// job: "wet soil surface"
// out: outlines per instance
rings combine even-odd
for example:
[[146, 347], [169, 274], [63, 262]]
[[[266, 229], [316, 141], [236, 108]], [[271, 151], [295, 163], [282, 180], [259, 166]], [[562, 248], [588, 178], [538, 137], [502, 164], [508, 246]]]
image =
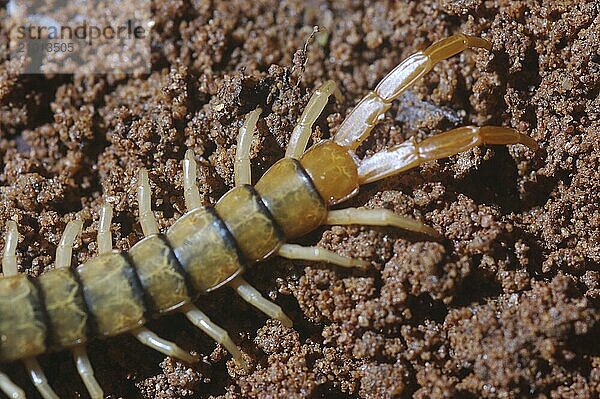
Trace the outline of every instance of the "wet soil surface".
[[[365, 156], [411, 137], [423, 139], [462, 124], [512, 126], [536, 139], [542, 148], [536, 153], [521, 146], [484, 146], [364, 187], [348, 206], [383, 207], [425, 221], [445, 236], [440, 243], [392, 229], [350, 226], [322, 228], [301, 241], [372, 262], [366, 271], [348, 271], [328, 265], [274, 258], [247, 271], [244, 276], [264, 294], [282, 306], [296, 324], [291, 330], [261, 315], [226, 288], [202, 298], [197, 304], [238, 342], [253, 365], [249, 374], [235, 367], [226, 351], [175, 314], [149, 324], [153, 330], [202, 357], [199, 365], [189, 366], [151, 351], [127, 336], [93, 343], [88, 346], [98, 380], [111, 398], [422, 398], [599, 397], [600, 389], [600, 7], [597, 1], [520, 1], [448, 0], [413, 2], [372, 1], [195, 2], [153, 1], [152, 74], [140, 76], [18, 76], [20, 66], [1, 53], [0, 76], [0, 232], [8, 219], [17, 220], [22, 238], [17, 250], [21, 271], [35, 277], [52, 268], [54, 252], [66, 223], [77, 217], [86, 222], [74, 252], [77, 263], [95, 256], [98, 209], [104, 200], [115, 206], [114, 246], [125, 251], [142, 237], [136, 209], [135, 176], [139, 167], [148, 167], [160, 229], [167, 229], [184, 211], [180, 162], [186, 149], [192, 147], [200, 161], [199, 180], [203, 203], [212, 205], [232, 185], [235, 138], [247, 112], [259, 106], [263, 109], [252, 151], [254, 180], [283, 154], [291, 131], [311, 92], [327, 78], [337, 81], [344, 98], [330, 101], [314, 130], [313, 140], [331, 136], [355, 103], [402, 59], [440, 39], [459, 32], [483, 36], [493, 43], [493, 51], [470, 50], [441, 63], [397, 101], [358, 152]], [[61, 352], [40, 358], [50, 381], [61, 397], [87, 397], [69, 355]], [[11, 378], [37, 397], [18, 363], [4, 366]], [[315, 24], [329, 29], [310, 42], [305, 61], [301, 51]]]

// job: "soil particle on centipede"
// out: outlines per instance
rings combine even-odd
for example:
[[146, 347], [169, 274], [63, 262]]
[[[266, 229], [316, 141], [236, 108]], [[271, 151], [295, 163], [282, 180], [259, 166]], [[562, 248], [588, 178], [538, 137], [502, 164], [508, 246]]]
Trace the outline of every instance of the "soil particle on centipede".
[[[370, 261], [369, 269], [349, 271], [322, 264], [273, 260], [250, 269], [244, 276], [263, 293], [278, 302], [296, 322], [292, 330], [270, 321], [225, 289], [200, 299], [198, 305], [239, 342], [254, 366], [248, 374], [236, 368], [227, 353], [177, 315], [151, 322], [151, 329], [200, 355], [200, 365], [188, 366], [145, 349], [126, 336], [89, 346], [97, 377], [107, 393], [124, 398], [279, 398], [598, 397], [600, 393], [600, 208], [600, 35], [600, 8], [595, 1], [554, 2], [446, 0], [414, 2], [313, 1], [219, 2], [154, 1], [153, 72], [148, 76], [14, 76], [19, 66], [0, 50], [0, 231], [9, 217], [18, 221], [22, 239], [17, 250], [21, 270], [35, 277], [52, 267], [54, 251], [66, 223], [77, 216], [85, 221], [84, 234], [76, 243], [74, 259], [81, 263], [94, 255], [97, 212], [102, 201], [109, 200], [115, 208], [113, 235], [116, 248], [127, 250], [143, 236], [136, 220], [135, 177], [139, 166], [149, 169], [155, 213], [163, 230], [184, 212], [180, 163], [186, 148], [193, 148], [199, 159], [199, 183], [204, 204], [213, 204], [232, 184], [236, 135], [246, 113], [260, 105], [263, 111], [251, 153], [255, 179], [282, 155], [294, 124], [315, 87], [327, 78], [337, 81], [344, 100], [331, 100], [315, 129], [313, 139], [331, 136], [354, 104], [403, 58], [452, 33], [482, 34], [495, 45], [491, 54], [470, 50], [439, 64], [396, 103], [357, 152], [365, 156], [411, 137], [421, 139], [462, 124], [497, 124], [519, 128], [539, 141], [542, 149], [535, 155], [520, 146], [478, 148], [365, 187], [348, 206], [382, 207], [420, 219], [445, 235], [439, 242], [393, 229], [351, 226], [323, 228], [301, 241]], [[62, 398], [84, 390], [67, 353], [41, 358], [53, 386]], [[301, 50], [315, 24], [329, 28], [309, 44], [305, 69]], [[10, 375], [36, 397], [25, 375], [15, 366]]]

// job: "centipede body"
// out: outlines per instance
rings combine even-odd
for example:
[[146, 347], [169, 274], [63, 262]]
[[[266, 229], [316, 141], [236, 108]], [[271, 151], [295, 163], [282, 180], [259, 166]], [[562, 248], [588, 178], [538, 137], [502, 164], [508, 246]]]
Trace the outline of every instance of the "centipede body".
[[[391, 102], [418, 78], [428, 72], [436, 62], [471, 47], [489, 48], [489, 43], [482, 39], [458, 34], [437, 43], [411, 57], [388, 74], [375, 89], [364, 97], [346, 119], [337, 135], [314, 145], [304, 152], [311, 127], [336, 87], [330, 80], [315, 92], [290, 141], [289, 154], [269, 168], [253, 187], [250, 183], [248, 145], [236, 156], [236, 186], [221, 197], [214, 207], [200, 206], [195, 189], [195, 162], [189, 150], [184, 161], [185, 188], [188, 211], [163, 234], [159, 232], [150, 207], [148, 176], [144, 169], [140, 173], [139, 197], [140, 221], [146, 237], [125, 253], [111, 250], [110, 221], [113, 212], [109, 206], [103, 207], [98, 236], [99, 255], [73, 269], [58, 267], [34, 279], [15, 273], [14, 245], [6, 246], [3, 262], [6, 276], [0, 280], [0, 362], [23, 360], [31, 374], [40, 373], [35, 357], [48, 352], [70, 349], [83, 360], [88, 356], [80, 353], [84, 344], [93, 338], [107, 338], [130, 332], [141, 341], [187, 361], [194, 359], [174, 344], [162, 340], [143, 327], [146, 323], [167, 313], [181, 311], [197, 326], [206, 326], [209, 321], [193, 304], [199, 296], [229, 284], [258, 308], [287, 324], [288, 320], [279, 307], [266, 300], [240, 277], [247, 268], [276, 254], [291, 259], [324, 260], [345, 267], [366, 266], [365, 262], [341, 256], [317, 247], [303, 247], [288, 243], [327, 223], [391, 225], [437, 236], [434, 230], [415, 221], [403, 219], [385, 210], [370, 212], [354, 209], [330, 210], [331, 206], [343, 202], [357, 193], [360, 185], [379, 180], [434, 159], [442, 158], [482, 144], [523, 144], [534, 150], [538, 147], [531, 138], [512, 129], [500, 127], [463, 127], [446, 132], [419, 143], [409, 140], [389, 150], [382, 151], [364, 160], [358, 160], [353, 151], [367, 136], [380, 116], [389, 108]], [[204, 330], [230, 351], [238, 362], [242, 360], [239, 350], [219, 326], [211, 325]], [[248, 143], [261, 110], [251, 112], [240, 132], [239, 144]], [[36, 384], [45, 399], [57, 398], [45, 380]], [[88, 386], [91, 396], [102, 396], [100, 388]], [[8, 234], [14, 244], [17, 228], [11, 224]], [[15, 389], [13, 397], [23, 397]]]

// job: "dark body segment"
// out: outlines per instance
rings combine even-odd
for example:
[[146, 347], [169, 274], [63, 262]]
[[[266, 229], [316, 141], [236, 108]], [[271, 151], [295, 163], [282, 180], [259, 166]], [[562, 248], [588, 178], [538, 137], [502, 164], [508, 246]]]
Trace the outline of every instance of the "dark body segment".
[[45, 316], [43, 310], [43, 305], [36, 287], [24, 274], [0, 278], [0, 361], [11, 361], [38, 355], [46, 351], [46, 341], [47, 327], [45, 323]]
[[235, 188], [226, 193], [217, 203], [215, 209], [231, 233], [245, 258], [250, 264], [264, 259], [277, 250], [282, 243], [284, 238], [279, 227], [276, 223], [256, 191], [250, 185], [244, 185]]
[[152, 235], [141, 240], [132, 247], [128, 254], [135, 268], [142, 286], [151, 305], [152, 312], [156, 315], [174, 310], [187, 303], [192, 301], [191, 294], [188, 289], [185, 273], [168, 243], [161, 235]]
[[129, 331], [141, 326], [145, 323], [145, 313], [146, 309], [143, 299], [143, 295], [134, 269], [122, 254], [114, 252], [100, 255], [79, 266], [77, 270], [83, 288], [83, 292], [86, 303], [94, 322], [98, 335], [103, 336], [112, 336]]
[[80, 286], [74, 275], [72, 270], [68, 268], [52, 270], [44, 274], [39, 277], [39, 286], [43, 296], [48, 318], [48, 323], [50, 328], [49, 337], [49, 343], [50, 349], [57, 350], [61, 348], [68, 348], [86, 342], [88, 330], [88, 317], [86, 307]]
[[204, 293], [216, 289], [243, 272], [244, 268], [235, 242], [224, 224], [213, 209], [201, 207], [187, 213], [175, 222], [167, 232], [167, 238], [179, 262], [187, 274], [191, 285], [198, 293]]
[[321, 225], [327, 217], [327, 209], [308, 175], [297, 160], [290, 158], [283, 158], [268, 169], [257, 183], [255, 187], [276, 223], [280, 226], [286, 238], [291, 239], [299, 237], [311, 231]]

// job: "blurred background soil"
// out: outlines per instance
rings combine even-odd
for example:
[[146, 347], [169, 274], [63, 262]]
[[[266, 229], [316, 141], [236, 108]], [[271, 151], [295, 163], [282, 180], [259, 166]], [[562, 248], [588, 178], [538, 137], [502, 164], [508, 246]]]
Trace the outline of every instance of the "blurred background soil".
[[[313, 139], [331, 136], [354, 104], [402, 59], [457, 31], [485, 37], [493, 43], [493, 51], [472, 50], [443, 62], [397, 101], [358, 152], [362, 157], [411, 137], [422, 139], [463, 124], [511, 126], [536, 138], [542, 148], [535, 153], [522, 146], [484, 146], [368, 186], [345, 206], [384, 207], [422, 220], [444, 234], [440, 243], [392, 229], [350, 226], [323, 228], [300, 241], [371, 261], [367, 271], [347, 271], [328, 265], [274, 258], [247, 271], [245, 277], [267, 296], [280, 304], [296, 323], [291, 330], [265, 318], [225, 287], [197, 303], [239, 343], [253, 364], [250, 374], [237, 369], [227, 353], [177, 314], [150, 323], [151, 328], [203, 358], [199, 365], [188, 366], [158, 354], [127, 337], [95, 342], [88, 347], [99, 382], [111, 398], [405, 398], [484, 397], [587, 398], [600, 396], [600, 4], [596, 1], [441, 0], [437, 1], [157, 1], [153, 1], [152, 74], [139, 76], [111, 75], [64, 76], [19, 75], [20, 65], [0, 53], [0, 232], [8, 219], [17, 220], [22, 237], [17, 250], [21, 271], [35, 277], [52, 268], [54, 252], [67, 221], [80, 217], [85, 230], [74, 251], [77, 263], [95, 255], [98, 211], [103, 200], [115, 206], [114, 246], [125, 251], [142, 237], [136, 209], [135, 177], [138, 167], [148, 167], [154, 194], [154, 209], [163, 230], [184, 213], [180, 162], [187, 147], [194, 150], [199, 161], [199, 181], [205, 205], [212, 204], [232, 186], [235, 138], [247, 112], [259, 106], [263, 109], [252, 151], [254, 180], [283, 155], [291, 130], [313, 90], [327, 78], [338, 82], [344, 99], [331, 100], [315, 127]], [[67, 352], [43, 356], [41, 361], [54, 388], [62, 398], [87, 397]], [[18, 363], [2, 367], [33, 397], [37, 396]], [[328, 28], [307, 46], [306, 60], [301, 51], [315, 24]]]

